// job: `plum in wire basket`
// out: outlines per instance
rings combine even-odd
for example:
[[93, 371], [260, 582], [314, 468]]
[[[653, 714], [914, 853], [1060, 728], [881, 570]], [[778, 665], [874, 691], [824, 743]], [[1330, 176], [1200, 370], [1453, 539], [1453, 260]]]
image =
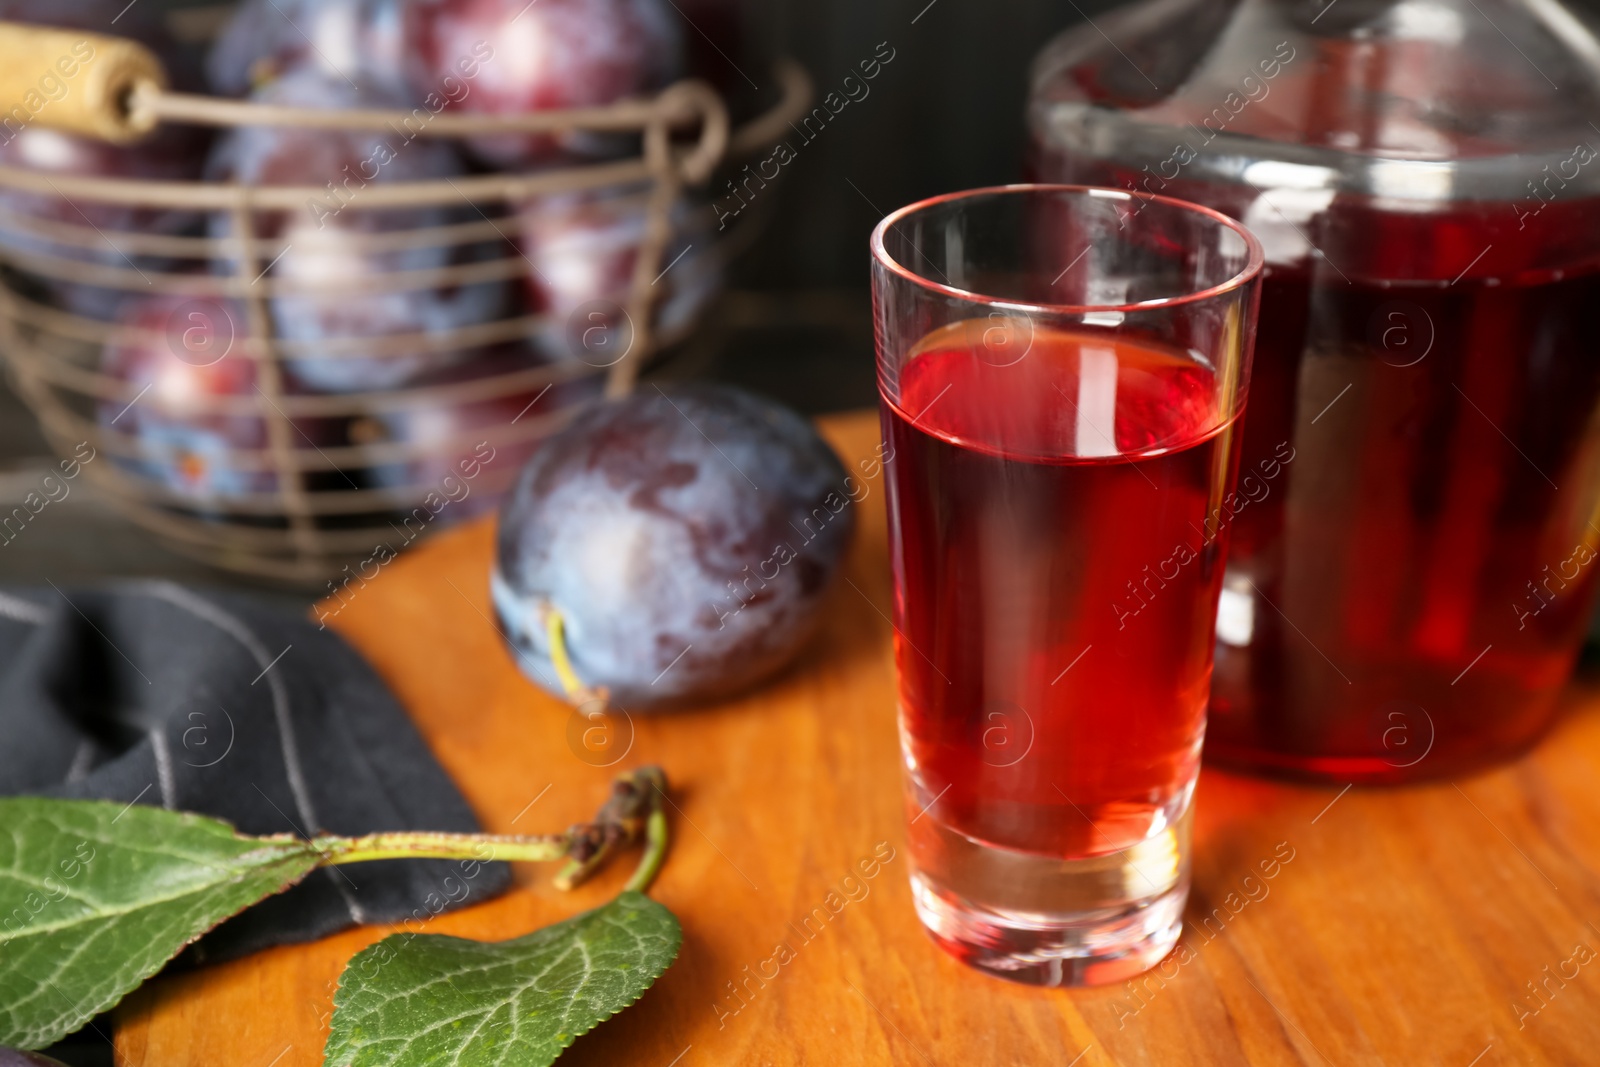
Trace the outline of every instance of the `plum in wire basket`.
[[[529, 304], [549, 316], [539, 341], [548, 353], [568, 358], [575, 357], [596, 366], [606, 366], [623, 352], [584, 344], [583, 338], [590, 325], [602, 325], [607, 336], [624, 333], [618, 320], [631, 295], [638, 256], [646, 236], [649, 188], [641, 186], [628, 189], [554, 194], [527, 201], [516, 209], [522, 250], [530, 266], [525, 281]], [[720, 290], [722, 279], [708, 212], [696, 209], [687, 198], [680, 198], [668, 214], [671, 230], [651, 283], [655, 329], [668, 338], [694, 321]]]
[[248, 0], [239, 5], [206, 59], [205, 70], [211, 89], [224, 96], [240, 97], [296, 68], [309, 65], [326, 75], [397, 92], [404, 90], [404, 3], [399, 0]]
[[[125, 385], [133, 396], [105, 399], [97, 406], [97, 421], [105, 430], [130, 436], [140, 453], [116, 459], [121, 467], [208, 511], [251, 494], [271, 493], [278, 488], [278, 474], [264, 465], [251, 465], [243, 453], [268, 448], [268, 402], [258, 391], [258, 364], [240, 350], [245, 320], [243, 310], [233, 302], [170, 296], [139, 296], [126, 305], [119, 322], [129, 333], [103, 348], [101, 372]], [[338, 437], [332, 420], [297, 418], [292, 421], [294, 449], [331, 445]], [[212, 403], [226, 399], [239, 399], [248, 410], [219, 412]]]
[[[460, 205], [373, 209], [362, 197], [370, 185], [454, 178], [465, 173], [459, 157], [446, 141], [418, 137], [407, 141], [405, 130], [320, 130], [285, 127], [240, 127], [223, 136], [212, 153], [208, 178], [257, 184], [313, 186], [328, 190], [299, 210], [258, 213], [258, 237], [281, 242], [276, 258], [260, 264], [266, 277], [291, 288], [272, 298], [272, 314], [279, 337], [303, 348], [287, 365], [299, 384], [313, 391], [336, 393], [390, 389], [452, 362], [460, 354], [425, 350], [373, 356], [317, 350], [329, 341], [429, 334], [459, 329], [498, 318], [508, 298], [508, 285], [495, 279], [442, 286], [424, 274], [408, 279], [385, 278], [398, 273], [435, 271], [473, 261], [493, 251], [481, 244], [405, 243], [416, 230], [473, 221], [480, 217], [464, 196]], [[254, 98], [269, 103], [323, 108], [392, 107], [395, 101], [383, 92], [357, 88], [305, 66], [260, 89]], [[210, 220], [212, 237], [228, 237], [234, 229], [231, 214], [217, 211]], [[236, 269], [227, 260], [218, 260], [219, 270]]]
[[417, 395], [410, 404], [378, 406], [351, 421], [348, 433], [352, 444], [375, 447], [410, 446], [417, 454], [395, 455], [395, 448], [369, 468], [366, 477], [374, 486], [422, 496], [427, 491], [438, 492], [456, 504], [448, 514], [451, 522], [485, 512], [498, 502], [514, 476], [549, 432], [540, 428], [550, 415], [599, 398], [601, 377], [591, 374], [569, 380], [495, 388], [495, 395], [439, 395], [438, 387], [495, 382], [550, 363], [530, 346], [515, 343], [482, 353], [413, 383]]
[[[415, 0], [406, 8], [407, 77], [416, 98], [438, 93], [454, 100], [454, 106], [469, 112], [508, 115], [532, 111], [599, 106], [662, 88], [681, 70], [681, 33], [667, 0], [503, 0]], [[563, 154], [603, 155], [626, 149], [627, 141], [584, 130], [560, 134], [489, 134], [471, 138], [468, 143], [475, 155], [490, 166], [521, 167], [557, 161]], [[451, 94], [451, 85], [464, 86], [464, 93]]]
[[[43, 193], [0, 186], [0, 244], [22, 269], [39, 278], [48, 297], [71, 313], [106, 321], [114, 319], [132, 291], [146, 288], [150, 272], [173, 270], [180, 262], [174, 257], [140, 249], [128, 235], [186, 236], [198, 231], [204, 222], [200, 212], [88, 200], [59, 191]], [[30, 124], [14, 134], [0, 132], [0, 164], [48, 176], [111, 177], [135, 180], [192, 181], [199, 177], [204, 161], [205, 137], [192, 130], [164, 127], [139, 144], [122, 146]], [[77, 263], [123, 271], [123, 287], [90, 284]], [[29, 256], [44, 256], [56, 262], [35, 272]], [[58, 234], [76, 233], [78, 240]]]

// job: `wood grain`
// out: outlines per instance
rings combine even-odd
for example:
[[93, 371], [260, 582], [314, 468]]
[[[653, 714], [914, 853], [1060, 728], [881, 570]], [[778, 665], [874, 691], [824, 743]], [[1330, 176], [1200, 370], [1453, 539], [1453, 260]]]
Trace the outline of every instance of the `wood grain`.
[[[584, 1064], [1083, 1064], [1571, 1065], [1600, 1060], [1600, 693], [1575, 691], [1557, 731], [1521, 762], [1466, 780], [1393, 790], [1312, 788], [1204, 772], [1198, 794], [1195, 883], [1184, 941], [1160, 969], [1127, 986], [1073, 993], [1017, 987], [967, 970], [933, 946], [916, 924], [906, 882], [890, 645], [889, 586], [880, 476], [862, 505], [860, 531], [827, 628], [797, 667], [757, 694], [720, 706], [632, 722], [631, 747], [618, 767], [658, 761], [675, 782], [674, 849], [653, 894], [682, 918], [686, 940], [679, 960], [639, 1004], [580, 1040], [562, 1062]], [[397, 562], [358, 594], [334, 622], [391, 683], [491, 831], [548, 831], [590, 814], [614, 769], [568, 737], [572, 712], [523, 681], [502, 649], [487, 608], [491, 527], [480, 523], [441, 537]], [[296, 1067], [319, 1064], [333, 989], [345, 960], [388, 930], [366, 928], [151, 984], [123, 1006], [115, 1039], [123, 1067]], [[427, 922], [426, 930], [483, 938], [511, 937], [601, 902], [627, 875], [621, 868], [570, 896], [551, 889], [548, 868], [520, 868], [513, 893]], [[843, 456], [866, 456], [876, 439], [875, 419], [863, 413], [825, 425]], [[859, 865], [880, 849], [894, 857], [863, 879]]]

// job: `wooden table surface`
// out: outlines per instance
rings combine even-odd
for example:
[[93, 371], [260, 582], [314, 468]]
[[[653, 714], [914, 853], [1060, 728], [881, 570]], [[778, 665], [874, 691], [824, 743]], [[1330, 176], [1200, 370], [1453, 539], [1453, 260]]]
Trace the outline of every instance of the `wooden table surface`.
[[[1204, 771], [1198, 792], [1194, 886], [1181, 948], [1155, 973], [1128, 985], [1083, 992], [1022, 988], [964, 969], [922, 935], [909, 899], [899, 786], [882, 476], [862, 505], [860, 532], [825, 630], [797, 667], [750, 697], [720, 706], [623, 723], [585, 748], [568, 708], [525, 683], [502, 648], [488, 609], [489, 524], [451, 531], [396, 562], [357, 595], [334, 623], [392, 685], [491, 832], [546, 832], [590, 816], [616, 768], [659, 762], [675, 784], [674, 849], [652, 894], [681, 917], [685, 936], [680, 959], [639, 1003], [578, 1042], [562, 1063], [695, 1067], [706, 1064], [1080, 1064], [1572, 1065], [1600, 1061], [1600, 695], [1575, 691], [1555, 733], [1524, 760], [1478, 777], [1398, 790], [1310, 788]], [[123, 1067], [297, 1067], [319, 1064], [336, 979], [347, 958], [388, 930], [364, 928], [147, 985], [120, 1010], [115, 1038]], [[519, 867], [511, 894], [431, 920], [428, 930], [487, 939], [515, 936], [604, 901], [626, 877], [629, 861], [570, 896], [549, 887], [550, 868]], [[866, 455], [876, 436], [876, 419], [865, 414], [831, 420], [824, 427], [846, 458]], [[892, 851], [872, 880], [859, 878], [859, 861]]]

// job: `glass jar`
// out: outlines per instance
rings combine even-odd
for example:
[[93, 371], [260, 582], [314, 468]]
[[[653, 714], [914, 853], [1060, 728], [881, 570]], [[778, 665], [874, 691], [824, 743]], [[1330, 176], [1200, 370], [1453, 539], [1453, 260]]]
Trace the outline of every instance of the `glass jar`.
[[1220, 502], [1210, 527], [1231, 526], [1232, 550], [1218, 620], [1207, 757], [1222, 763], [1351, 782], [1449, 775], [1523, 751], [1550, 724], [1594, 605], [1600, 525], [1600, 358], [1592, 323], [1600, 307], [1600, 89], [1600, 39], [1556, 0], [1146, 0], [1062, 34], [1036, 60], [1029, 109], [1032, 173], [1039, 180], [1094, 183], [1181, 197], [1227, 211], [1261, 237], [1268, 260], [1237, 492]]

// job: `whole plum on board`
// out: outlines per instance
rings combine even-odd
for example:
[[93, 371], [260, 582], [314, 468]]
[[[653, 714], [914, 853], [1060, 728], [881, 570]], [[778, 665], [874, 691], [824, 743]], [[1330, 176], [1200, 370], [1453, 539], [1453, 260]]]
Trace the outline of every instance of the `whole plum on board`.
[[[415, 97], [447, 91], [447, 79], [466, 84], [466, 95], [449, 94], [458, 108], [470, 112], [511, 115], [533, 111], [599, 106], [660, 89], [681, 72], [682, 33], [666, 0], [503, 0], [415, 0], [406, 7], [407, 77]], [[522, 167], [559, 161], [563, 154], [603, 155], [625, 150], [628, 142], [615, 136], [578, 131], [562, 135], [496, 134], [473, 137], [467, 143], [482, 162], [499, 167]]]
[[501, 625], [522, 670], [535, 683], [557, 692], [547, 627], [550, 611], [559, 612], [572, 667], [585, 687], [604, 687], [623, 711], [642, 710], [728, 696], [777, 671], [795, 656], [816, 627], [855, 523], [850, 480], [833, 452], [804, 417], [728, 385], [693, 385], [666, 389], [647, 387], [627, 398], [597, 406], [540, 446], [501, 511], [492, 594]]
[[[572, 341], [573, 316], [582, 310], [606, 318], [606, 311], [585, 308], [598, 302], [619, 307], [627, 305], [639, 252], [646, 235], [648, 199], [644, 188], [619, 191], [564, 193], [537, 198], [520, 205], [517, 213], [523, 252], [532, 268], [525, 277], [530, 305], [548, 314], [550, 321], [540, 341], [549, 352], [605, 365]], [[668, 335], [691, 324], [720, 290], [722, 278], [707, 212], [697, 211], [686, 198], [678, 200], [670, 214], [671, 234], [660, 259], [659, 273], [652, 285], [661, 290], [654, 305], [657, 330]]]
[[[362, 204], [362, 191], [370, 184], [449, 178], [465, 173], [459, 157], [446, 142], [419, 137], [406, 141], [404, 132], [339, 131], [276, 127], [237, 128], [218, 142], [207, 170], [210, 179], [255, 184], [326, 186], [327, 196], [310, 201], [304, 211], [260, 213], [257, 236], [282, 242], [282, 253], [265, 265], [267, 277], [296, 286], [270, 301], [274, 324], [281, 339], [313, 346], [330, 340], [444, 333], [498, 318], [509, 298], [509, 287], [500, 280], [459, 285], [355, 290], [349, 282], [398, 272], [438, 270], [484, 256], [484, 245], [366, 247], [381, 236], [474, 220], [480, 217], [464, 199], [461, 208], [427, 207], [372, 210]], [[459, 352], [421, 351], [369, 356], [302, 355], [287, 362], [296, 382], [314, 391], [341, 393], [389, 389], [462, 358]], [[260, 89], [253, 98], [267, 102], [316, 107], [382, 107], [394, 104], [386, 93], [353, 87], [310, 68], [301, 68]], [[220, 238], [232, 234], [232, 216], [218, 211], [210, 220], [211, 235]]]
[[211, 89], [224, 96], [242, 96], [297, 67], [311, 66], [325, 75], [398, 92], [404, 90], [403, 3], [398, 0], [248, 0], [239, 5], [206, 59], [205, 70]]
[[[421, 399], [414, 405], [377, 410], [353, 420], [348, 432], [352, 444], [375, 446], [404, 443], [423, 450], [424, 454], [370, 467], [366, 478], [380, 488], [414, 490], [419, 497], [428, 490], [464, 494], [448, 514], [454, 520], [481, 514], [495, 506], [508, 489], [513, 472], [520, 470], [549, 433], [505, 439], [514, 426], [529, 429], [544, 416], [598, 399], [603, 379], [593, 374], [576, 379], [519, 388], [505, 395], [473, 400]], [[420, 379], [414, 386], [420, 393], [437, 387], [504, 377], [549, 363], [545, 357], [528, 347], [520, 346], [489, 352]]]

